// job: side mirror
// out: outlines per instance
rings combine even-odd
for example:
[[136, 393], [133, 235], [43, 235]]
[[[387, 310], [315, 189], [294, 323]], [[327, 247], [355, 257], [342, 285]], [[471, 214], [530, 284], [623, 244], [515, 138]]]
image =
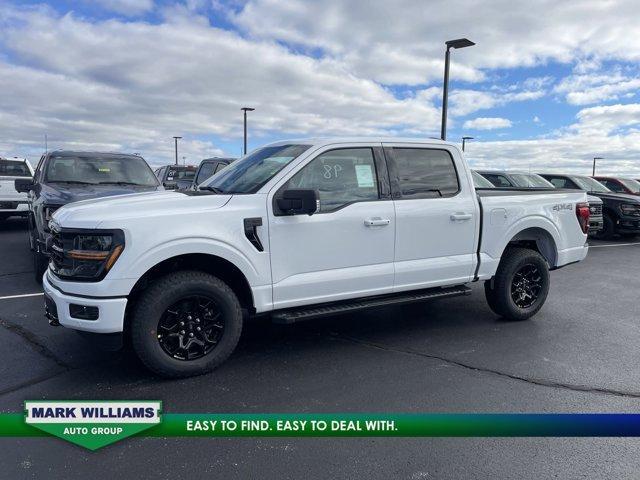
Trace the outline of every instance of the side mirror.
[[318, 210], [318, 195], [316, 190], [308, 189], [291, 189], [285, 191], [277, 197], [276, 202], [279, 211], [278, 215], [300, 215], [305, 214], [312, 215]]
[[27, 178], [19, 178], [21, 179], [16, 179], [14, 182], [15, 190], [18, 192], [23, 193], [27, 193], [33, 188], [34, 184], [33, 179]]

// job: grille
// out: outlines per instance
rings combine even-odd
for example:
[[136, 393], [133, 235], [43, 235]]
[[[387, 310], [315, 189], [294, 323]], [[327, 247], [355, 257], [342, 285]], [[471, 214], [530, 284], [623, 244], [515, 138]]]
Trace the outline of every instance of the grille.
[[53, 230], [52, 233], [51, 240], [50, 257], [53, 264], [53, 269], [55, 273], [61, 268], [69, 265], [65, 265], [64, 247], [64, 243], [63, 238], [60, 232]]
[[593, 215], [602, 215], [603, 209], [603, 208], [602, 204], [595, 204], [597, 205], [590, 206], [590, 214]]

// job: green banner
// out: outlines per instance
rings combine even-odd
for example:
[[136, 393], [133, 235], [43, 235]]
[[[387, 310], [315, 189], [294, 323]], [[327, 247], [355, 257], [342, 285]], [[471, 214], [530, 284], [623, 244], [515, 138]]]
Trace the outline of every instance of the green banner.
[[18, 414], [0, 414], [0, 437], [28, 437], [54, 435], [87, 448], [96, 449], [130, 436], [163, 437], [588, 437], [640, 437], [640, 414], [383, 414], [379, 413], [333, 414], [160, 414], [161, 405], [159, 401], [146, 401], [109, 402], [84, 401], [80, 402], [26, 402], [26, 416]]

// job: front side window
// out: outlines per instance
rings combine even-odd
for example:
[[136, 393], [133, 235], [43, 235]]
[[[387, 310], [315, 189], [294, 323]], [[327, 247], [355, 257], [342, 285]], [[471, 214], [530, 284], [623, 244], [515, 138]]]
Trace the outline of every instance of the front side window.
[[413, 148], [401, 148], [393, 147], [393, 154], [398, 176], [402, 198], [409, 199], [447, 197], [455, 195], [459, 190], [459, 184], [453, 160], [450, 154], [445, 150]]
[[143, 158], [138, 156], [114, 155], [92, 155], [75, 154], [71, 155], [51, 156], [47, 162], [45, 181], [49, 182], [95, 184], [116, 184], [150, 186], [157, 186], [158, 182], [149, 166]]
[[529, 188], [549, 188], [553, 186], [546, 180], [538, 175], [534, 174], [511, 174], [511, 177], [516, 185], [520, 187]]
[[378, 184], [374, 158], [372, 148], [345, 148], [326, 152], [318, 156], [292, 177], [282, 189], [310, 189], [317, 190], [319, 194], [320, 206], [319, 212], [324, 213], [333, 211], [352, 203], [379, 199]]
[[21, 161], [4, 160], [0, 160], [0, 176], [27, 177], [32, 177], [31, 173], [26, 163]]
[[555, 188], [564, 189], [579, 189], [579, 187], [570, 180], [566, 178], [562, 177], [542, 177], [547, 179]]
[[243, 194], [255, 193], [288, 164], [309, 149], [311, 145], [293, 144], [285, 145], [269, 146], [261, 148], [233, 163], [200, 188], [213, 191], [218, 193]]

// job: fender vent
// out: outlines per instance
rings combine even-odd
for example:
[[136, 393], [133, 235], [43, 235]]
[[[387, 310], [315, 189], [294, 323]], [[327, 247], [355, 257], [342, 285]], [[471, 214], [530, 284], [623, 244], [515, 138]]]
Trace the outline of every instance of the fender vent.
[[254, 218], [244, 218], [244, 228], [245, 236], [254, 247], [260, 252], [264, 251], [264, 248], [258, 235], [257, 234], [257, 227], [262, 226], [262, 217], [256, 217]]

